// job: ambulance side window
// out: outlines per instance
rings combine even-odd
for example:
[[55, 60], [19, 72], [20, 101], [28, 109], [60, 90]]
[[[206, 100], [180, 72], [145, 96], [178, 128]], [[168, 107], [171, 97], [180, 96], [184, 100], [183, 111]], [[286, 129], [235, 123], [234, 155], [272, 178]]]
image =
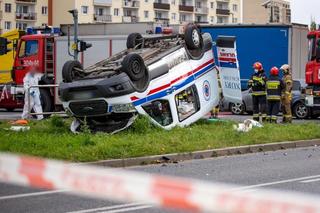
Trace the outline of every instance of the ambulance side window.
[[194, 85], [179, 93], [175, 96], [175, 100], [177, 108], [178, 116], [180, 122], [181, 122], [188, 118], [200, 110], [200, 103], [199, 98], [196, 87], [195, 85]]
[[150, 116], [157, 122], [161, 125], [164, 126], [166, 126], [170, 125], [173, 121], [169, 101], [165, 100], [156, 100], [149, 103], [143, 105], [142, 107], [147, 113]]

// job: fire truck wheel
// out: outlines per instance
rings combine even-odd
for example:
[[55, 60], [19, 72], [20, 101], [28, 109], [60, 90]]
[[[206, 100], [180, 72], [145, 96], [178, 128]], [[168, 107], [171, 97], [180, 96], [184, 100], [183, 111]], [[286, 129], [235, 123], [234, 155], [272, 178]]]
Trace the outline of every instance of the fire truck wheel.
[[6, 108], [6, 111], [8, 112], [12, 112], [16, 109], [14, 108]]
[[[127, 38], [127, 44], [126, 44], [128, 49], [131, 49], [137, 47], [137, 49], [143, 48], [142, 47], [141, 43], [142, 45], [143, 38], [141, 34], [137, 33], [131, 33]], [[140, 46], [137, 46], [138, 45]]]
[[189, 24], [186, 29], [185, 32], [185, 41], [188, 48], [188, 49], [193, 50], [197, 49], [201, 49], [203, 45], [203, 39], [199, 29], [193, 24]]
[[80, 76], [78, 71], [76, 69], [84, 70], [82, 64], [78, 61], [73, 60], [71, 61], [67, 61], [64, 65], [62, 70], [62, 74], [64, 82], [68, 83], [73, 81], [75, 79]]
[[52, 112], [53, 108], [53, 101], [49, 90], [45, 89], [41, 89], [40, 87], [40, 98], [43, 112]]
[[122, 68], [125, 73], [129, 76], [132, 81], [138, 81], [142, 79], [146, 74], [146, 69], [143, 58], [139, 55], [134, 53], [130, 53], [132, 54], [129, 54], [123, 59], [122, 64]]

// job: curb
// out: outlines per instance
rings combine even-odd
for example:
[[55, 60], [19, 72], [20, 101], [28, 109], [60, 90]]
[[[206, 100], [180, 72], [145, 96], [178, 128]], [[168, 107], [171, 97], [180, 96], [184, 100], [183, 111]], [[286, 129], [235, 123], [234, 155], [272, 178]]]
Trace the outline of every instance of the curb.
[[133, 158], [122, 159], [106, 160], [99, 161], [86, 163], [79, 163], [81, 164], [97, 166], [108, 167], [112, 167], [116, 168], [138, 166], [152, 164], [173, 163], [177, 163], [181, 161], [212, 158], [217, 157], [237, 155], [262, 152], [282, 150], [287, 149], [300, 148], [314, 146], [320, 146], [320, 139], [316, 139], [312, 140], [307, 140], [288, 142], [284, 142], [264, 144], [253, 145], [224, 148], [192, 152], [188, 153], [178, 153], [159, 155], [150, 156]]

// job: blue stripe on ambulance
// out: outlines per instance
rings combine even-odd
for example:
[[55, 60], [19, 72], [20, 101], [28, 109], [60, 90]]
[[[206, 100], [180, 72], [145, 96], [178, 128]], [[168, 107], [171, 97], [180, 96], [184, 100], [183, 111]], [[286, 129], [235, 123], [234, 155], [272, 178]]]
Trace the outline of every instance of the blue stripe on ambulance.
[[211, 63], [213, 64], [210, 64], [206, 67], [199, 71], [200, 72], [195, 73], [182, 82], [171, 87], [155, 94], [153, 95], [151, 95], [145, 98], [140, 99], [134, 102], [133, 101], [134, 106], [138, 106], [143, 104], [147, 102], [162, 98], [166, 96], [176, 90], [178, 90], [188, 84], [194, 81], [198, 78], [200, 77], [207, 72], [211, 71], [214, 68], [215, 64]]
[[220, 63], [220, 67], [227, 68], [238, 68], [237, 65], [237, 63], [229, 62], [221, 62], [220, 60], [219, 65]]

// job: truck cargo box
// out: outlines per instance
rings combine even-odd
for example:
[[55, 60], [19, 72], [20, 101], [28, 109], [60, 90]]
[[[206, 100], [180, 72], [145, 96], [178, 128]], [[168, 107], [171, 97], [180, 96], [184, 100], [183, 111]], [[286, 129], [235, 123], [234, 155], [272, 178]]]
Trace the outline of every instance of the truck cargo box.
[[263, 63], [264, 67], [268, 75], [270, 70], [274, 65], [279, 67], [284, 64], [290, 64], [292, 67], [294, 79], [304, 81], [305, 76], [304, 72], [307, 61], [308, 41], [307, 43], [308, 26], [296, 24], [288, 25], [272, 25], [230, 25], [214, 26], [208, 25], [202, 26], [203, 32], [209, 32], [212, 36], [214, 40], [220, 35], [233, 36], [237, 36], [237, 45], [241, 76], [243, 89], [247, 87], [247, 81], [252, 73], [252, 66], [254, 62], [259, 61]]

